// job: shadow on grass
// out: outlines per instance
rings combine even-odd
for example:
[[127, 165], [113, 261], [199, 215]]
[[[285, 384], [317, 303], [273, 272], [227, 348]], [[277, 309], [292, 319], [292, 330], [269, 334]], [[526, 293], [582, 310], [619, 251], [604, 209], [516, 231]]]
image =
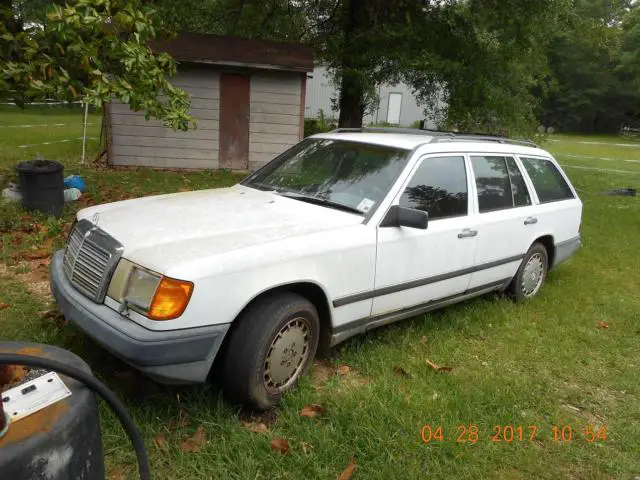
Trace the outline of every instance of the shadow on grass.
[[[217, 376], [217, 371], [212, 372], [210, 380], [205, 384], [163, 385], [146, 376], [116, 357], [71, 325], [68, 325], [59, 337], [63, 347], [68, 349], [85, 360], [90, 366], [95, 376], [104, 382], [110, 388], [132, 409], [152, 409], [153, 414], [160, 423], [171, 422], [185, 411], [196, 410], [204, 404], [219, 411], [222, 415], [236, 415], [241, 421], [258, 421], [268, 424], [273, 423], [277, 417], [277, 408], [267, 412], [257, 412], [235, 404], [226, 397]], [[389, 341], [389, 336], [397, 335], [401, 337], [406, 333], [419, 327], [422, 336], [438, 330], [446, 329], [455, 331], [463, 329], [467, 324], [461, 319], [467, 316], [469, 308], [500, 302], [514, 302], [506, 294], [496, 292], [477, 297], [421, 315], [379, 327], [351, 338], [339, 345], [324, 352], [319, 358], [332, 362], [339, 358], [343, 352], [352, 349], [357, 349], [368, 343], [384, 343]], [[547, 289], [563, 278], [562, 272], [551, 271], [547, 281]], [[214, 369], [219, 368], [219, 362], [215, 362]]]
[[[405, 333], [419, 327], [422, 335], [428, 335], [437, 330], [447, 329], [455, 331], [464, 329], [467, 324], [458, 319], [468, 316], [468, 311], [482, 305], [492, 304], [503, 302], [508, 305], [519, 305], [506, 292], [491, 292], [419, 315], [381, 326], [355, 336], [328, 350], [325, 354], [324, 359], [331, 360], [339, 356], [342, 351], [358, 347], [371, 342], [385, 342], [387, 337], [396, 333], [401, 336]], [[541, 293], [544, 294], [544, 289], [553, 289], [555, 285], [561, 284], [569, 275], [561, 270], [554, 269], [549, 272], [544, 284]], [[526, 300], [522, 302], [524, 306]]]

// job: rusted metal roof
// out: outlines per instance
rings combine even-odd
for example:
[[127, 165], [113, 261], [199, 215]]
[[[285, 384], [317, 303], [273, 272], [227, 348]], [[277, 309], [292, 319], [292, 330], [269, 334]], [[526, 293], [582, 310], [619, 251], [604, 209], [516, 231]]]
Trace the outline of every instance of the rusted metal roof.
[[215, 35], [190, 33], [183, 33], [170, 40], [152, 42], [150, 45], [153, 51], [168, 53], [178, 61], [186, 62], [249, 67], [290, 71], [309, 72], [313, 70], [314, 65], [312, 49], [306, 45], [290, 43], [283, 43], [265, 40]]

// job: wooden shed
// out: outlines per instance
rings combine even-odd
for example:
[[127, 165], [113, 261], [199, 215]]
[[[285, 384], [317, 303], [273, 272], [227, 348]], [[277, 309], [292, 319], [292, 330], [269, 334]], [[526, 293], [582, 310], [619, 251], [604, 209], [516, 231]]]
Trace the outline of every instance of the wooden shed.
[[197, 122], [197, 129], [184, 132], [164, 128], [159, 120], [145, 120], [144, 113], [131, 111], [127, 105], [114, 101], [105, 107], [105, 118], [107, 130], [107, 151], [109, 162], [114, 165], [144, 166], [167, 168], [254, 170], [303, 138], [306, 82], [307, 73], [313, 70], [313, 52], [308, 46], [252, 39], [187, 33], [166, 42], [151, 44], [154, 50], [167, 52], [179, 61], [178, 72], [170, 81], [191, 95], [191, 113]]

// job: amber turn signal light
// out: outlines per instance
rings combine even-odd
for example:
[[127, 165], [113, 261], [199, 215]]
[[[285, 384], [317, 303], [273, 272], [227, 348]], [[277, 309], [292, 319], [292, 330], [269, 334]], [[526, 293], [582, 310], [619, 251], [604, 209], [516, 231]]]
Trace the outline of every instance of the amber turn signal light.
[[148, 311], [148, 318], [155, 320], [170, 320], [179, 317], [185, 310], [193, 290], [193, 283], [169, 278], [163, 276], [156, 290]]

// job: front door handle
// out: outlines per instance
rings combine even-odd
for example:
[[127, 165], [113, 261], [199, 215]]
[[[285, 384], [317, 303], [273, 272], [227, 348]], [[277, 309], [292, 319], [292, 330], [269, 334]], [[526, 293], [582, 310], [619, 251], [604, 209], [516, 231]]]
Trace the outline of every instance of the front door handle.
[[538, 222], [538, 219], [534, 217], [529, 217], [524, 221], [524, 225], [528, 225], [535, 224]]
[[478, 234], [477, 230], [464, 229], [462, 232], [458, 233], [458, 238], [460, 239], [465, 238], [474, 237]]

